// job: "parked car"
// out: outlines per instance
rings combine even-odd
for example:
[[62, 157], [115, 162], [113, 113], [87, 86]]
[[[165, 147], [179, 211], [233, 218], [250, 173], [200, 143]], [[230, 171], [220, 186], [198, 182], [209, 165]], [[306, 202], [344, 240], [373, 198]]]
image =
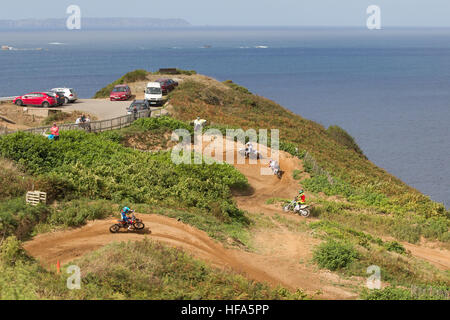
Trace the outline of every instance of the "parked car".
[[175, 88], [174, 84], [169, 81], [171, 79], [158, 79], [157, 82], [159, 82], [161, 85], [161, 87], [163, 94], [166, 94], [173, 90]]
[[64, 94], [61, 92], [55, 92], [49, 91], [51, 92], [44, 92], [47, 94], [52, 96], [56, 98], [57, 102], [57, 106], [61, 106], [64, 105], [66, 99], [65, 98]]
[[74, 103], [78, 98], [78, 97], [74, 89], [72, 88], [54, 88], [49, 91], [54, 92], [61, 93], [64, 95], [66, 104], [70, 103]]
[[131, 97], [131, 90], [128, 85], [124, 84], [120, 85], [116, 85], [110, 94], [110, 100], [112, 101], [116, 101], [121, 100], [121, 101], [130, 99]]
[[150, 108], [150, 105], [148, 101], [146, 100], [134, 100], [128, 108], [126, 109], [128, 114], [133, 114], [135, 106], [138, 112], [151, 109]]
[[47, 93], [41, 92], [33, 92], [22, 96], [16, 97], [13, 101], [13, 103], [19, 106], [29, 105], [34, 106], [40, 106], [46, 108], [50, 107], [57, 106], [57, 100], [56, 96], [51, 95]]
[[176, 88], [178, 86], [178, 82], [172, 79], [168, 79], [169, 83], [173, 84], [172, 85], [172, 90]]
[[149, 82], [146, 87], [145, 94], [145, 100], [147, 100], [150, 104], [151, 105], [162, 105], [163, 103], [163, 96], [162, 92], [161, 83], [157, 82]]

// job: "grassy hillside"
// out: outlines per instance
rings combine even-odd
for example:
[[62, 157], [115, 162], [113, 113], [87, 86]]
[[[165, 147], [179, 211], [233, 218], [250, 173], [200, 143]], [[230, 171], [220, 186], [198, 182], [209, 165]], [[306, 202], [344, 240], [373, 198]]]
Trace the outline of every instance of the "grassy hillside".
[[25, 253], [18, 240], [10, 236], [0, 248], [0, 299], [138, 299], [175, 299], [179, 300], [188, 299], [306, 299], [306, 295], [300, 291], [292, 293], [282, 287], [272, 288], [264, 284], [249, 280], [241, 275], [228, 271], [212, 268], [181, 251], [156, 242], [145, 240], [140, 242], [114, 243], [73, 262], [82, 269], [81, 290], [68, 290], [66, 284], [68, 276], [64, 267], [60, 275], [42, 268]]
[[[300, 156], [307, 154], [304, 160], [304, 166], [311, 178], [301, 181], [302, 186], [318, 195], [325, 207], [337, 205], [327, 203], [327, 198], [319, 195], [342, 197], [347, 203], [339, 214], [347, 212], [360, 213], [356, 224], [370, 229], [381, 224], [399, 239], [415, 242], [422, 236], [449, 242], [450, 215], [442, 204], [434, 202], [427, 197], [369, 161], [351, 137], [341, 128], [334, 126], [327, 129], [321, 125], [300, 116], [265, 98], [251, 94], [247, 89], [228, 81], [211, 85], [188, 79], [170, 94], [174, 117], [188, 122], [198, 116], [208, 120], [210, 124], [218, 124], [225, 126], [240, 127], [244, 129], [280, 129], [280, 141], [296, 146], [300, 151]], [[318, 208], [316, 215], [324, 214], [333, 219], [338, 219], [336, 214], [330, 215], [328, 210]], [[434, 231], [430, 232], [420, 229], [428, 224]], [[355, 224], [348, 215], [346, 223]], [[408, 233], [415, 234], [409, 238]]]

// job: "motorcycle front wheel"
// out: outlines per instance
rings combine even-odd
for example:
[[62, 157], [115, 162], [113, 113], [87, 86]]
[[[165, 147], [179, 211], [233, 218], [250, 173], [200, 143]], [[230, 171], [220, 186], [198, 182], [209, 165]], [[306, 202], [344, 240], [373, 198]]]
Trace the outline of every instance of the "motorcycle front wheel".
[[134, 224], [134, 228], [138, 230], [141, 230], [145, 228], [145, 225], [141, 222], [137, 222]]

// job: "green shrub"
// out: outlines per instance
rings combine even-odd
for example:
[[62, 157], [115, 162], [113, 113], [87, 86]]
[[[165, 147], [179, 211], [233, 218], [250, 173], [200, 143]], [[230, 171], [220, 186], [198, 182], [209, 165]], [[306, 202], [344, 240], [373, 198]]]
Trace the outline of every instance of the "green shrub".
[[307, 179], [305, 179], [302, 183], [305, 189], [314, 192], [319, 193], [317, 192], [322, 192], [329, 196], [334, 195], [342, 195], [346, 197], [350, 197], [354, 192], [353, 188], [349, 184], [344, 182], [339, 179], [335, 179], [334, 178], [332, 182], [327, 176], [323, 175], [317, 175]]
[[279, 149], [288, 153], [292, 155], [293, 156], [297, 157], [300, 159], [302, 159], [306, 153], [306, 151], [304, 150], [299, 150], [299, 149], [295, 144], [281, 140], [279, 143]]
[[189, 70], [177, 69], [177, 73], [179, 74], [186, 75], [195, 75], [198, 73], [194, 70]]
[[397, 287], [391, 287], [391, 286], [378, 290], [364, 290], [361, 295], [362, 298], [368, 300], [450, 300], [450, 288], [447, 286], [424, 285], [419, 287], [413, 286], [409, 289]]
[[333, 240], [328, 240], [328, 241], [319, 245], [314, 251], [314, 255], [313, 260], [322, 268], [328, 269], [332, 271], [345, 268], [356, 259], [360, 256], [350, 243], [340, 242]]
[[42, 204], [35, 206], [27, 205], [25, 201], [25, 197], [0, 202], [0, 237], [10, 235], [14, 235], [21, 240], [27, 238], [33, 227], [41, 221], [45, 220], [51, 211], [51, 208]]
[[[243, 213], [235, 207], [230, 193], [233, 188], [243, 189], [248, 186], [247, 178], [229, 164], [181, 164], [177, 165], [172, 162], [170, 152], [147, 153], [126, 148], [102, 135], [97, 135], [79, 131], [67, 131], [62, 133], [59, 141], [53, 142], [42, 136], [20, 133], [0, 137], [0, 154], [22, 164], [32, 173], [50, 177], [62, 189], [57, 192], [69, 191], [72, 198], [80, 197], [101, 198], [118, 202], [124, 200], [140, 203], [156, 201], [171, 201], [175, 199], [179, 205], [211, 210], [211, 202], [219, 202], [224, 211], [233, 218], [241, 217]], [[170, 126], [179, 124], [167, 118], [155, 121], [159, 125], [164, 122]], [[142, 121], [138, 125], [151, 128], [155, 123], [151, 120]]]
[[301, 176], [301, 175], [303, 172], [304, 171], [295, 169], [293, 172], [293, 178], [296, 180], [300, 180]]
[[395, 253], [404, 254], [406, 251], [406, 249], [399, 243], [395, 241], [388, 241], [390, 242], [385, 242], [384, 245], [388, 251], [397, 252]]
[[0, 200], [5, 199], [12, 198], [20, 196], [24, 196], [27, 191], [31, 188], [34, 181], [31, 177], [27, 175], [11, 161], [4, 159], [0, 159]]
[[411, 291], [406, 289], [394, 287], [389, 286], [383, 289], [367, 290], [363, 291], [362, 296], [363, 299], [368, 300], [412, 300], [412, 298]]
[[151, 131], [159, 129], [167, 129], [173, 131], [177, 129], [183, 129], [188, 130], [193, 135], [193, 127], [186, 123], [175, 119], [168, 116], [163, 116], [156, 118], [141, 118], [137, 120], [133, 123], [131, 127], [144, 131]]
[[47, 218], [46, 223], [52, 226], [56, 226], [75, 227], [83, 225], [90, 220], [102, 219], [113, 214], [115, 212], [111, 202], [104, 200], [89, 201], [83, 200], [76, 200], [70, 202], [64, 203], [58, 207], [58, 209], [53, 211], [51, 215]]
[[42, 125], [51, 125], [55, 122], [61, 122], [72, 117], [72, 114], [65, 112], [59, 111], [61, 112], [57, 112], [53, 113], [47, 117], [43, 120]]
[[348, 148], [353, 150], [357, 153], [365, 157], [362, 151], [355, 141], [353, 137], [340, 127], [336, 125], [335, 126], [331, 126], [327, 129], [327, 133], [328, 133], [330, 137], [338, 143]]
[[0, 250], [0, 264], [8, 266], [13, 266], [20, 261], [26, 261], [30, 260], [27, 255], [25, 251], [22, 247], [21, 242], [14, 236], [9, 236], [1, 243]]
[[251, 92], [246, 88], [237, 84], [236, 84], [231, 80], [227, 80], [223, 82], [225, 84], [231, 88], [241, 93], [246, 94], [251, 94]]

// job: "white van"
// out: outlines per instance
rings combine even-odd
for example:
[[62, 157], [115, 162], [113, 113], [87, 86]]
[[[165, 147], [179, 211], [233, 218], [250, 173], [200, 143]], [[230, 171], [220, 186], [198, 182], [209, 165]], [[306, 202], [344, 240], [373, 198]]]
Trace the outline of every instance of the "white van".
[[145, 94], [145, 100], [147, 100], [148, 101], [150, 105], [162, 105], [163, 101], [163, 97], [161, 85], [159, 82], [149, 82], [146, 87]]

